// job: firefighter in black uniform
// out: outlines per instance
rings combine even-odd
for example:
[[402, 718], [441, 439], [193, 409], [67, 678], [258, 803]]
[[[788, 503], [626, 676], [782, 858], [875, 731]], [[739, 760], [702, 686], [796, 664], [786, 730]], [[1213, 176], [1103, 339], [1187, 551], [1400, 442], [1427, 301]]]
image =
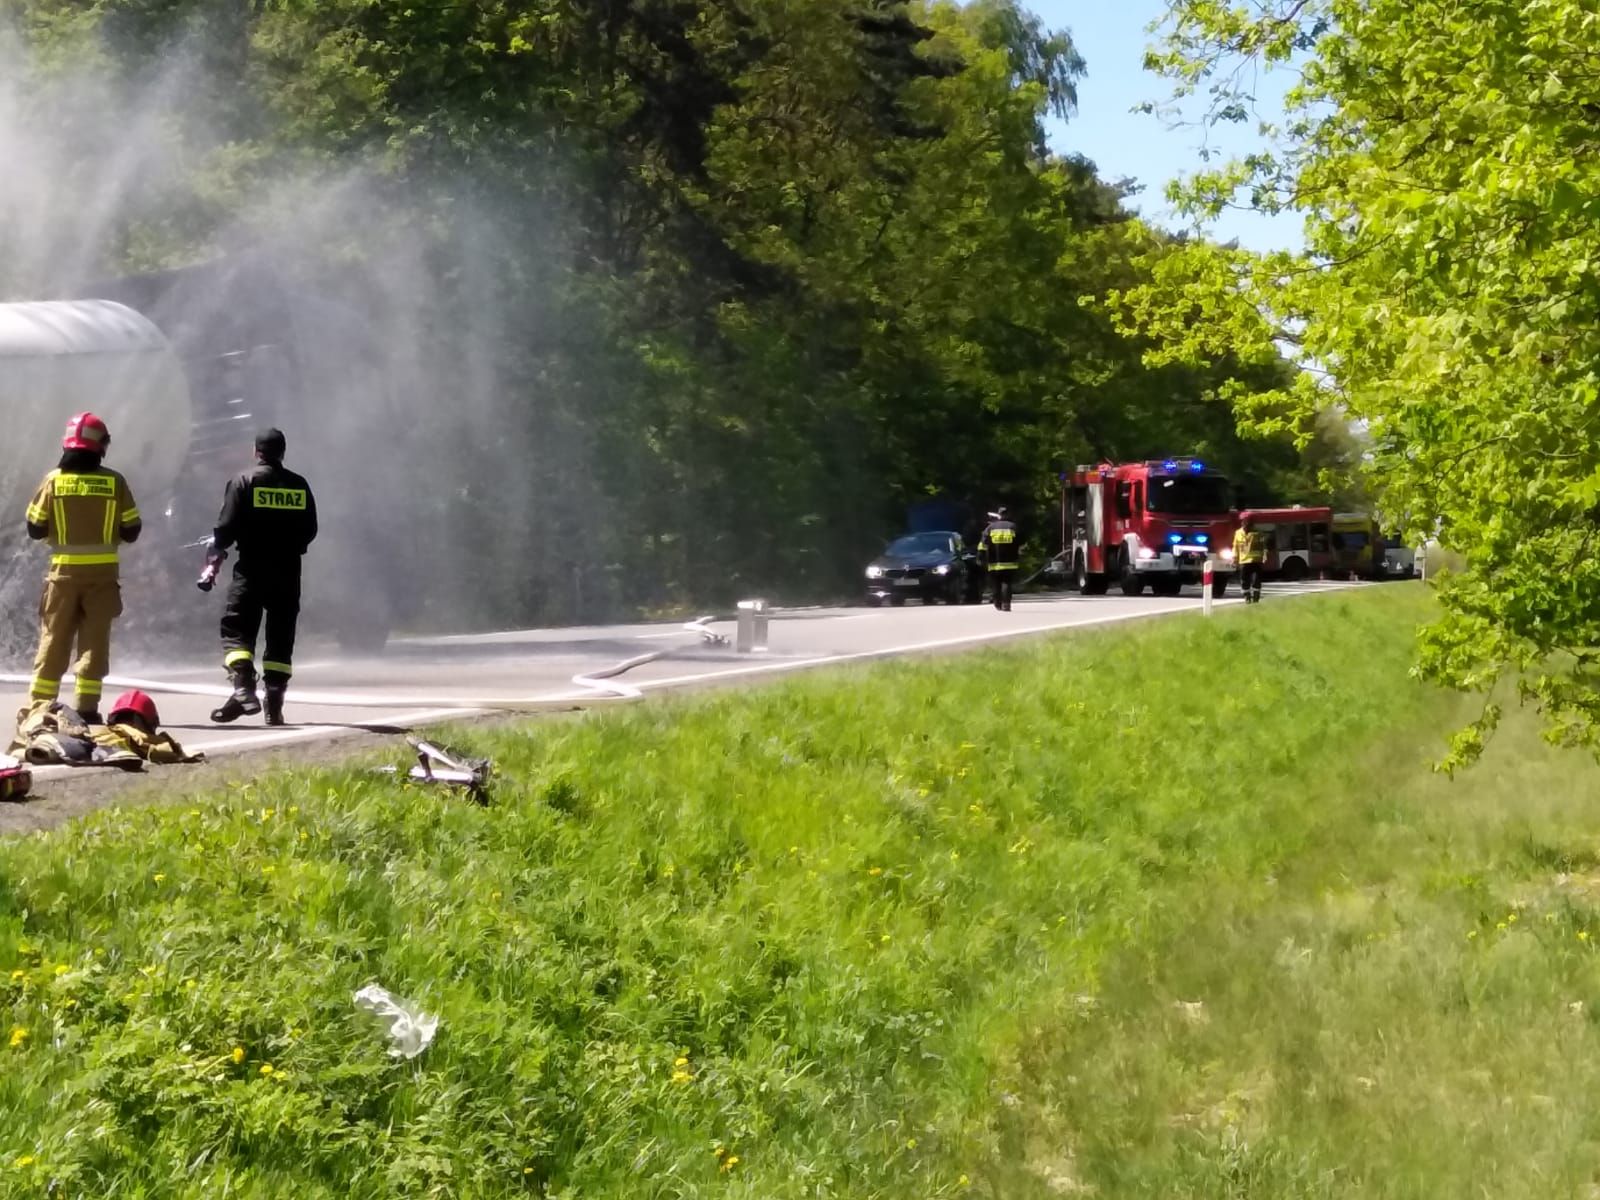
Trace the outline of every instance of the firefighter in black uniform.
[[1012, 604], [1012, 590], [1019, 564], [1019, 552], [1016, 527], [1007, 518], [1007, 509], [1000, 507], [990, 515], [990, 521], [982, 533], [980, 547], [991, 583], [993, 603], [997, 610], [1010, 612]]
[[218, 555], [237, 543], [238, 553], [221, 623], [224, 663], [233, 684], [233, 694], [210, 715], [215, 722], [227, 722], [262, 710], [256, 695], [255, 642], [265, 613], [265, 643], [260, 675], [265, 685], [266, 724], [283, 725], [283, 699], [292, 671], [292, 658], [300, 600], [302, 556], [317, 534], [316, 506], [308, 480], [282, 466], [287, 443], [281, 431], [269, 428], [255, 437], [257, 468], [228, 482], [213, 538], [212, 553]]

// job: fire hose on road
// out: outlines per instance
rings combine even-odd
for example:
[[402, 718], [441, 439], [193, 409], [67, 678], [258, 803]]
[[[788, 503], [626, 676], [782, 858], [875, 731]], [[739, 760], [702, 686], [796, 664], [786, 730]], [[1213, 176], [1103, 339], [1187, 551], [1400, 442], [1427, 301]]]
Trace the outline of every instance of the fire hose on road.
[[[670, 646], [621, 661], [613, 665], [572, 676], [571, 683], [584, 692], [526, 697], [467, 697], [428, 695], [367, 695], [309, 690], [293, 693], [297, 704], [321, 707], [396, 708], [457, 708], [467, 711], [534, 711], [571, 708], [576, 703], [593, 700], [637, 700], [645, 694], [639, 689], [620, 682], [609, 682], [639, 667], [686, 652], [691, 646]], [[193, 684], [112, 674], [104, 681], [112, 687], [135, 688], [151, 693], [225, 698], [232, 689], [221, 685]], [[707, 615], [682, 625], [683, 633], [698, 635], [698, 645], [727, 646], [728, 636], [713, 631], [708, 625], [719, 618]], [[32, 681], [29, 675], [0, 673], [0, 683], [26, 686]]]

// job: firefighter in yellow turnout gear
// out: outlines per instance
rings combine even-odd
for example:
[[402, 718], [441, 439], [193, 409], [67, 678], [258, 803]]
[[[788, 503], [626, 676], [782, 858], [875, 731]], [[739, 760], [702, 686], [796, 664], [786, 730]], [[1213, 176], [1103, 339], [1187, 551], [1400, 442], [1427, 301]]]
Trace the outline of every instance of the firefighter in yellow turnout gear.
[[33, 705], [58, 699], [61, 678], [77, 645], [75, 708], [86, 722], [98, 723], [102, 683], [109, 669], [111, 627], [121, 610], [118, 545], [135, 541], [141, 530], [140, 515], [129, 486], [120, 474], [101, 465], [111, 439], [105, 423], [91, 413], [80, 413], [68, 421], [60, 463], [41, 483], [25, 512], [28, 537], [48, 542], [52, 558], [40, 601], [40, 638], [29, 696]]
[[1253, 518], [1246, 518], [1236, 532], [1233, 546], [1234, 560], [1240, 574], [1241, 587], [1246, 603], [1259, 603], [1261, 596], [1261, 581], [1268, 554], [1267, 538], [1257, 528]]

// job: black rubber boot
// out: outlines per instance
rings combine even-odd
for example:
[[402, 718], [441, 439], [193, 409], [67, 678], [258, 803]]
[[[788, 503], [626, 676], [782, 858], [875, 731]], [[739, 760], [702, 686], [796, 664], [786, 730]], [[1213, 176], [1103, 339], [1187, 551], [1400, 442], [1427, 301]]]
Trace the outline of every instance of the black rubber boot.
[[283, 713], [283, 706], [286, 688], [280, 684], [268, 684], [265, 689], [265, 724], [269, 726], [281, 726], [285, 724], [285, 719]]
[[251, 715], [261, 711], [261, 705], [256, 693], [256, 676], [252, 667], [246, 665], [234, 669], [232, 673], [233, 693], [218, 709], [212, 711], [211, 718], [216, 723], [229, 723], [244, 715]]

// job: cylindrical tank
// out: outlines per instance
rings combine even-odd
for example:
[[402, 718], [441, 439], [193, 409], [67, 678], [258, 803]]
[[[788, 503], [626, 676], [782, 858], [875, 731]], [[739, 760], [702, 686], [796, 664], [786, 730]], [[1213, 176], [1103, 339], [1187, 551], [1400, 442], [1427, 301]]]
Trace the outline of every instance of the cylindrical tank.
[[149, 524], [173, 486], [186, 457], [191, 424], [190, 400], [184, 370], [170, 343], [156, 326], [133, 309], [108, 300], [0, 303], [0, 416], [5, 432], [0, 441], [0, 520], [19, 519], [37, 483], [59, 458], [65, 422], [75, 413], [92, 410], [106, 422], [112, 438], [105, 464], [125, 474]]

